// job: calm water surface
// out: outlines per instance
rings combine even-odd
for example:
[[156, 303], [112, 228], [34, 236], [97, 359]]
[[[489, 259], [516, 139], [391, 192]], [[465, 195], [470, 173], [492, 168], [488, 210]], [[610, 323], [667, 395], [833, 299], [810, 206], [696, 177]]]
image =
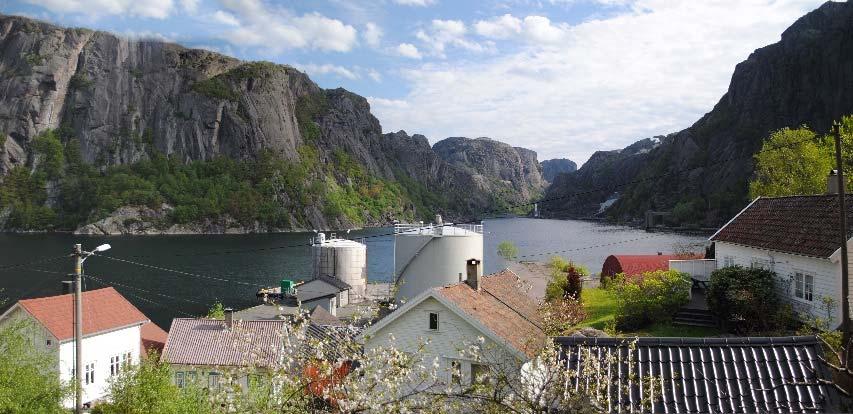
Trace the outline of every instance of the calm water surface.
[[[0, 234], [0, 296], [10, 300], [1, 310], [18, 299], [60, 294], [61, 283], [73, 269], [70, 258], [23, 267], [2, 269], [4, 265], [13, 264], [66, 254], [74, 243], [82, 243], [85, 250], [108, 242], [113, 246], [108, 255], [152, 266], [167, 268], [212, 278], [244, 282], [248, 285], [175, 273], [92, 256], [85, 263], [86, 274], [109, 282], [156, 323], [168, 330], [171, 318], [203, 314], [212, 302], [217, 300], [237, 309], [255, 305], [257, 285], [275, 286], [281, 278], [301, 280], [309, 278], [311, 271], [309, 239], [313, 233], [289, 233], [254, 235], [130, 236], [91, 237], [62, 234]], [[607, 255], [618, 253], [652, 254], [672, 251], [675, 244], [703, 244], [705, 237], [660, 233], [650, 233], [626, 227], [604, 225], [590, 222], [528, 219], [497, 219], [484, 222], [485, 240], [485, 272], [502, 270], [504, 263], [496, 254], [496, 246], [505, 239], [515, 243], [523, 260], [544, 261], [555, 254], [570, 258], [597, 273]], [[393, 229], [381, 228], [352, 231], [347, 237], [354, 239], [363, 238], [368, 248], [368, 278], [372, 281], [389, 281], [393, 270], [393, 236], [386, 235]], [[101, 287], [99, 282], [89, 278], [85, 285], [87, 289]]]

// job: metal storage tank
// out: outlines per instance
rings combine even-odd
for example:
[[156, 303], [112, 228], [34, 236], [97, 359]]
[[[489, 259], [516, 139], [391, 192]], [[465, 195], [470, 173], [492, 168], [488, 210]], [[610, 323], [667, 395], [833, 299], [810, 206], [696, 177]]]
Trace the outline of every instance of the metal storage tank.
[[458, 283], [466, 277], [466, 260], [471, 259], [483, 260], [483, 224], [476, 225], [443, 223], [440, 216], [436, 216], [436, 224], [396, 224], [395, 229], [395, 278], [397, 289], [396, 298], [397, 302], [411, 299], [430, 288]]
[[312, 248], [313, 276], [316, 277], [321, 275], [328, 276], [341, 280], [351, 286], [349, 302], [354, 303], [360, 302], [364, 299], [367, 281], [366, 245], [352, 240], [335, 238], [333, 233], [331, 239], [326, 239], [325, 234], [319, 233], [315, 239]]

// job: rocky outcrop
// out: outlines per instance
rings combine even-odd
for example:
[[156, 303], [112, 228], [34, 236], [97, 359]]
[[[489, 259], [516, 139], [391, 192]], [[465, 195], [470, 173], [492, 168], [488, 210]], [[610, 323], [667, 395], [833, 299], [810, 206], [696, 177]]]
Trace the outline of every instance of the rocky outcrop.
[[[493, 163], [465, 166], [448, 162], [430, 147], [424, 136], [409, 136], [403, 132], [384, 135], [365, 98], [342, 89], [324, 90], [295, 68], [264, 62], [245, 62], [209, 51], [188, 49], [172, 43], [133, 40], [98, 31], [63, 28], [22, 17], [0, 15], [0, 140], [0, 177], [16, 166], [37, 167], [32, 144], [33, 137], [48, 129], [56, 129], [64, 143], [77, 139], [83, 161], [101, 168], [134, 163], [162, 154], [184, 162], [213, 159], [222, 156], [238, 160], [253, 160], [262, 152], [270, 152], [283, 159], [315, 166], [306, 175], [315, 183], [325, 184], [329, 175], [341, 185], [352, 182], [346, 171], [335, 170], [336, 151], [347, 155], [370, 177], [401, 185], [413, 204], [402, 212], [410, 216], [418, 208], [438, 209], [449, 218], [471, 217], [494, 207], [495, 202], [514, 203], [526, 202], [542, 188], [543, 182], [535, 153], [492, 141], [481, 155], [498, 154]], [[158, 224], [164, 211], [128, 206], [78, 231], [96, 234], [202, 231], [225, 232], [235, 228], [228, 217], [173, 229]], [[354, 228], [352, 216], [327, 214], [320, 200], [295, 200], [280, 188], [276, 199], [286, 204], [292, 229]], [[381, 225], [403, 217], [372, 212], [357, 225]], [[242, 226], [249, 231], [267, 231], [261, 226]], [[469, 150], [467, 157], [476, 158], [479, 150]], [[62, 199], [61, 194], [51, 194], [50, 200]]]
[[558, 159], [553, 159], [541, 161], [540, 164], [542, 171], [542, 176], [545, 181], [549, 183], [553, 182], [558, 174], [573, 172], [577, 170], [577, 166], [575, 162], [571, 160], [563, 158]]
[[[545, 198], [559, 198], [545, 206], [553, 216], [567, 211], [576, 216], [587, 216], [597, 213], [601, 203], [619, 191], [619, 197], [607, 211], [607, 215], [620, 220], [639, 217], [647, 210], [668, 210], [680, 202], [690, 201], [697, 206], [703, 206], [704, 224], [710, 227], [721, 224], [742, 208], [747, 201], [747, 183], [753, 171], [752, 156], [771, 132], [782, 128], [806, 125], [819, 132], [827, 132], [832, 121], [853, 112], [853, 3], [828, 2], [798, 20], [783, 33], [779, 42], [756, 50], [735, 68], [728, 90], [711, 111], [685, 130], [666, 136], [658, 146], [645, 153], [640, 153], [616, 162], [621, 173], [612, 180], [585, 173], [586, 164], [572, 177], [556, 179]], [[589, 191], [602, 186], [606, 188], [601, 191]]]
[[526, 199], [539, 194], [546, 184], [541, 175], [541, 167], [538, 162], [535, 152], [522, 148], [513, 147], [507, 144], [484, 137], [473, 139], [462, 137], [450, 137], [435, 143], [432, 148], [440, 158], [454, 166], [473, 175], [486, 187], [494, 191], [503, 191], [510, 189]]
[[226, 215], [215, 219], [206, 219], [201, 222], [181, 224], [169, 223], [169, 217], [172, 207], [168, 205], [164, 205], [157, 209], [152, 209], [148, 207], [134, 207], [128, 206], [119, 208], [106, 218], [83, 226], [73, 232], [78, 235], [168, 235], [191, 234], [241, 234], [275, 232], [284, 230], [269, 227], [256, 222], [253, 226], [245, 226], [233, 218]]

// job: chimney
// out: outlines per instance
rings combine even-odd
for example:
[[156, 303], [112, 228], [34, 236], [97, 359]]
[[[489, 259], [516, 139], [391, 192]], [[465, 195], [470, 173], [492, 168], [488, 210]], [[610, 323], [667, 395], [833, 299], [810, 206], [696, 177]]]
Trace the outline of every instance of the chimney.
[[441, 226], [443, 225], [443, 219], [441, 215], [440, 214], [436, 214], [435, 217], [435, 221], [436, 225]]
[[224, 316], [225, 324], [227, 329], [231, 329], [233, 324], [233, 309], [229, 307], [224, 309]]
[[70, 294], [74, 292], [74, 281], [62, 281], [62, 293], [65, 294]]
[[834, 169], [829, 172], [829, 174], [827, 177], [827, 194], [839, 194], [839, 188], [838, 171]]
[[466, 263], [467, 277], [466, 283], [473, 289], [478, 291], [480, 290], [480, 286], [482, 274], [481, 266], [481, 261], [477, 259], [467, 259]]

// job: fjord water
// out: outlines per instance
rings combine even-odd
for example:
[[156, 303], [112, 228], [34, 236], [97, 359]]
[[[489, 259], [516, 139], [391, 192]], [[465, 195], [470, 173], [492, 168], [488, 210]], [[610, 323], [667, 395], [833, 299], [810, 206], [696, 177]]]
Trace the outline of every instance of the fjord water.
[[[86, 281], [85, 289], [103, 287], [93, 277], [110, 283], [157, 324], [168, 330], [171, 318], [202, 315], [215, 300], [239, 310], [257, 304], [255, 296], [258, 286], [275, 286], [281, 278], [304, 280], [311, 276], [311, 252], [308, 243], [313, 233], [281, 233], [277, 234], [231, 235], [129, 236], [76, 236], [68, 234], [0, 234], [0, 298], [9, 299], [0, 312], [19, 299], [59, 294], [62, 282], [73, 269], [70, 259], [6, 269], [2, 266], [67, 254], [73, 243], [82, 243], [86, 250], [103, 243], [111, 243], [112, 249], [104, 254], [154, 267], [145, 267], [100, 257], [91, 257], [85, 263], [85, 273], [92, 276]], [[498, 244], [504, 240], [512, 241], [518, 247], [521, 260], [546, 261], [553, 255], [561, 255], [598, 272], [605, 258], [611, 254], [652, 254], [672, 251], [675, 245], [703, 244], [705, 237], [666, 233], [650, 233], [632, 228], [581, 221], [514, 218], [484, 221], [485, 273], [501, 270], [505, 262], [496, 254]], [[391, 228], [375, 228], [338, 233], [352, 239], [364, 238], [368, 256], [368, 277], [370, 281], [390, 281], [393, 273], [393, 237]], [[182, 274], [160, 270], [156, 266], [191, 273]]]

